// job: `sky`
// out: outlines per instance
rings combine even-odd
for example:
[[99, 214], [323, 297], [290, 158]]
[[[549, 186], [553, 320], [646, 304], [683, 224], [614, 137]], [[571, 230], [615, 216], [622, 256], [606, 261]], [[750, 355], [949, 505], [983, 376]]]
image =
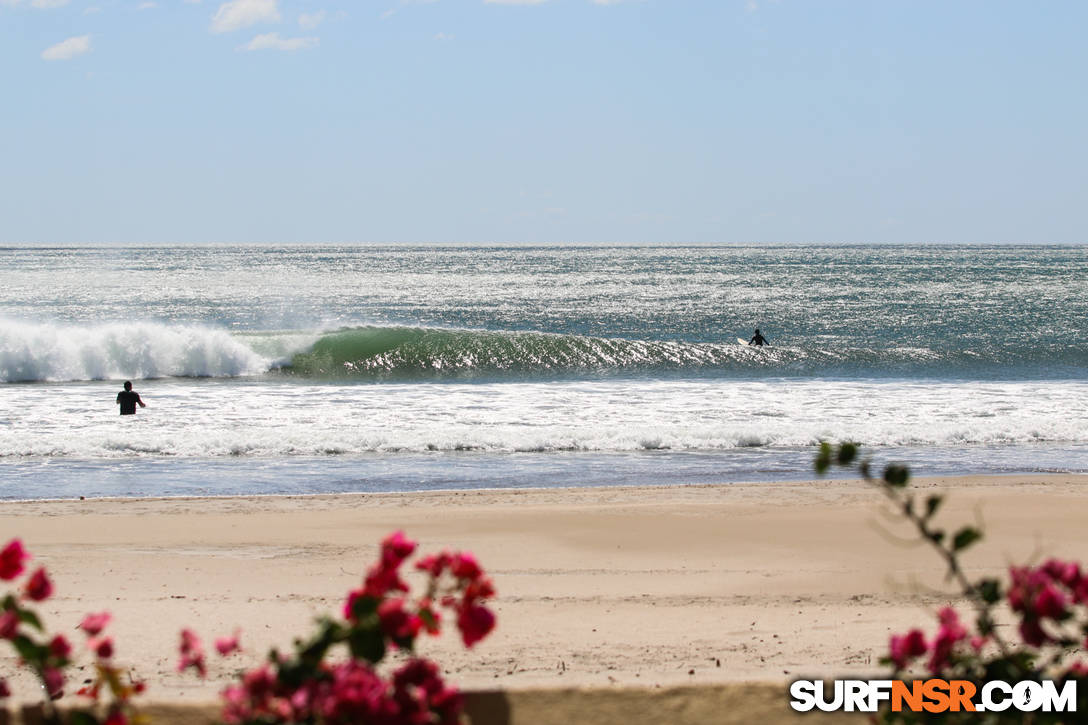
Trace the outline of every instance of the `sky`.
[[0, 0], [0, 244], [283, 243], [1086, 243], [1088, 236], [1088, 3], [939, 0]]

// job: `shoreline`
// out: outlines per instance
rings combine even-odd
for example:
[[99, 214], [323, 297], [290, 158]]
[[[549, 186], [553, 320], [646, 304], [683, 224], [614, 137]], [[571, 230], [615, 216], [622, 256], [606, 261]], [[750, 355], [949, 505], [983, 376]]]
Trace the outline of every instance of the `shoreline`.
[[[700, 488], [714, 488], [728, 486], [766, 486], [817, 485], [825, 483], [849, 483], [851, 479], [833, 478], [814, 478], [810, 476], [794, 478], [658, 484], [611, 484], [576, 486], [532, 486], [429, 489], [414, 491], [397, 490], [389, 491], [365, 491], [221, 494], [162, 496], [89, 496], [46, 498], [0, 499], [0, 509], [7, 505], [85, 503], [123, 503], [136, 501], [163, 502], [213, 501], [227, 499], [259, 501], [265, 499], [334, 499], [356, 497], [406, 497], [451, 496], [476, 493], [485, 494], [508, 494], [516, 495], [537, 492], [573, 492], [599, 490], [634, 492]], [[1010, 479], [1058, 477], [1088, 478], [1088, 474], [1065, 471], [1026, 471], [998, 473], [972, 473], [952, 475], [928, 475], [910, 478], [912, 485], [933, 480], [960, 482], [972, 481], [966, 485], [987, 485], [973, 481], [977, 479]]]
[[[579, 687], [668, 687], [878, 673], [889, 635], [916, 626], [934, 630], [936, 608], [955, 600], [942, 585], [941, 562], [925, 548], [904, 548], [892, 538], [910, 533], [885, 513], [880, 493], [858, 479], [547, 489], [484, 489], [416, 492], [103, 499], [0, 502], [0, 527], [6, 539], [19, 536], [55, 581], [57, 595], [38, 608], [51, 631], [70, 632], [86, 612], [111, 609], [118, 660], [149, 681], [148, 702], [210, 702], [232, 673], [259, 662], [269, 647], [308, 633], [313, 615], [339, 612], [345, 593], [358, 584], [382, 537], [398, 528], [420, 542], [419, 554], [447, 547], [473, 551], [496, 583], [499, 626], [492, 637], [466, 653], [450, 633], [420, 642], [420, 653], [438, 661], [462, 689], [522, 690]], [[950, 493], [939, 517], [950, 527], [982, 520], [988, 537], [964, 560], [971, 574], [1003, 573], [1008, 564], [1051, 556], [1088, 560], [1088, 533], [1079, 514], [1088, 502], [1088, 476], [1073, 473], [917, 478], [914, 488]], [[211, 657], [207, 682], [174, 673], [178, 629], [192, 625], [208, 641], [242, 626], [243, 655], [227, 660]], [[22, 673], [11, 679], [17, 697], [33, 691]], [[14, 659], [5, 649], [0, 666], [14, 671]]]

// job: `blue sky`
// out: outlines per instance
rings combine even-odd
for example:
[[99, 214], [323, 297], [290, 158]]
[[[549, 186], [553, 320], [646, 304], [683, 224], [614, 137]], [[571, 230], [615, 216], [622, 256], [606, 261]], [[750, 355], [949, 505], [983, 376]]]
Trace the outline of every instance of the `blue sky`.
[[339, 242], [739, 243], [756, 242], [1088, 242], [1088, 2], [729, 0], [543, 0], [536, 2], [468, 0], [0, 0], [0, 243]]

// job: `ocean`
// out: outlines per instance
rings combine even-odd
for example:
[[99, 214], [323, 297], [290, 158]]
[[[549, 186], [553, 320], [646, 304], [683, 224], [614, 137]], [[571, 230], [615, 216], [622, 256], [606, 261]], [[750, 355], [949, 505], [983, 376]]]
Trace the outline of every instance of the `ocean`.
[[[821, 440], [860, 442], [876, 462], [903, 461], [920, 475], [1088, 472], [1088, 246], [503, 246], [225, 245], [198, 246], [6, 247], [0, 254], [0, 498], [285, 494], [482, 488], [674, 484], [811, 479], [814, 450]], [[119, 417], [114, 398], [127, 378], [148, 405], [134, 416]], [[757, 327], [772, 344], [760, 349], [740, 345]]]

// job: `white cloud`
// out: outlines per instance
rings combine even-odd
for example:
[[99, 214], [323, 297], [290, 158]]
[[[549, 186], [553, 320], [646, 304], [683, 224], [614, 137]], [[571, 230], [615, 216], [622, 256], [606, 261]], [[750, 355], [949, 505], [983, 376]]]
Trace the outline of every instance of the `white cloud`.
[[281, 18], [277, 5], [277, 0], [233, 0], [221, 4], [212, 19], [211, 32], [216, 33], [229, 32], [264, 22], [279, 22]]
[[140, 4], [137, 9], [140, 10], [145, 10], [155, 8], [157, 7], [157, 2], [148, 1]]
[[83, 15], [87, 15], [101, 13], [102, 9], [97, 6], [92, 6], [87, 8], [83, 11]]
[[541, 4], [548, 1], [546, 0], [484, 0], [485, 4], [514, 5], [532, 5]]
[[0, 0], [0, 6], [14, 7], [18, 5], [21, 0]]
[[264, 50], [296, 51], [313, 47], [318, 44], [319, 39], [315, 37], [281, 38], [277, 32], [255, 36], [248, 44], [241, 46], [239, 50], [253, 51]]
[[440, 32], [434, 35], [434, 39], [442, 41], [449, 40], [453, 40], [455, 36], [453, 34], [449, 34], [442, 32]]
[[46, 60], [67, 60], [90, 51], [91, 50], [90, 35], [84, 35], [69, 38], [46, 49], [42, 52], [41, 57]]
[[32, 0], [31, 5], [36, 8], [43, 9], [57, 8], [67, 4], [69, 0]]
[[321, 10], [313, 14], [304, 13], [300, 14], [298, 20], [300, 27], [307, 29], [313, 29], [319, 26], [324, 20], [326, 16], [326, 10]]

